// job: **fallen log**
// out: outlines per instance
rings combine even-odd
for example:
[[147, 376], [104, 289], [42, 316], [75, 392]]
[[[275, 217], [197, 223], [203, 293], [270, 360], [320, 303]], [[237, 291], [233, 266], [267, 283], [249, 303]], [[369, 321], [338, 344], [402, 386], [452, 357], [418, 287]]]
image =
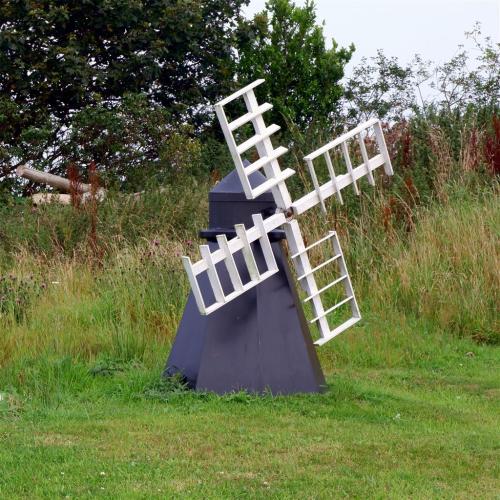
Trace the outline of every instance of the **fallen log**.
[[[73, 183], [69, 180], [60, 176], [44, 172], [21, 165], [16, 170], [16, 174], [19, 176], [40, 184], [45, 184], [62, 191], [69, 192], [73, 190], [82, 195], [80, 200], [85, 203], [92, 199], [92, 185], [84, 183]], [[38, 193], [30, 197], [35, 205], [51, 203], [71, 204], [71, 195], [67, 194], [47, 193]], [[102, 201], [105, 196], [105, 189], [99, 188], [95, 194], [96, 201]]]
[[74, 183], [72, 188], [72, 182], [65, 178], [53, 174], [47, 173], [21, 165], [16, 170], [16, 174], [21, 177], [25, 178], [37, 183], [46, 184], [61, 191], [70, 192], [74, 189], [81, 193], [91, 192], [91, 185], [84, 183]]

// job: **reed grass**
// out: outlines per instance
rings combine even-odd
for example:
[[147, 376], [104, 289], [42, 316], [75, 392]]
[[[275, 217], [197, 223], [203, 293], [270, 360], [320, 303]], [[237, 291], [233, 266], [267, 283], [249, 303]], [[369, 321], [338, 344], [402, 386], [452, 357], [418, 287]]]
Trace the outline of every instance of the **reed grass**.
[[[498, 305], [499, 275], [498, 256], [499, 202], [493, 189], [474, 197], [452, 199], [446, 206], [422, 207], [412, 213], [414, 229], [408, 234], [386, 226], [383, 219], [383, 199], [364, 200], [361, 214], [340, 236], [364, 320], [357, 326], [321, 350], [327, 370], [347, 364], [360, 364], [392, 366], [418, 362], [422, 353], [434, 346], [442, 346], [451, 336], [481, 342], [498, 343]], [[11, 306], [4, 309], [0, 321], [0, 372], [9, 371], [8, 367], [36, 360], [68, 357], [79, 362], [94, 364], [103, 358], [121, 363], [138, 362], [158, 372], [165, 360], [178, 325], [189, 288], [179, 259], [186, 246], [194, 248], [189, 232], [177, 238], [172, 227], [124, 247], [123, 242], [107, 243], [108, 257], [97, 263], [81, 258], [61, 256], [49, 259], [34, 255], [26, 249], [17, 252], [12, 266], [4, 278], [12, 277]], [[313, 214], [303, 222], [307, 237], [314, 240], [326, 223], [318, 214]], [[325, 268], [322, 278], [328, 280], [333, 269]], [[25, 384], [10, 378], [10, 382], [21, 389]], [[34, 285], [25, 289], [22, 284], [29, 281]]]

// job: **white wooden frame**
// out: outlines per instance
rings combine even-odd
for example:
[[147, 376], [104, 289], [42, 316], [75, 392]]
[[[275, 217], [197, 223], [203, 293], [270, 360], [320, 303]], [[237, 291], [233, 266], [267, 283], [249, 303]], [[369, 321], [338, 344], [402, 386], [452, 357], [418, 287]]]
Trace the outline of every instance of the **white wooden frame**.
[[[228, 241], [225, 235], [217, 235], [218, 249], [212, 252], [207, 245], [200, 245], [201, 260], [193, 264], [188, 256], [183, 261], [200, 314], [208, 315], [276, 273], [278, 269], [268, 233], [283, 225], [299, 281], [308, 295], [303, 302], [311, 302], [315, 316], [310, 323], [317, 323], [321, 338], [314, 344], [323, 345], [360, 320], [361, 316], [343, 254], [336, 232], [332, 231], [318, 241], [306, 247], [297, 221], [286, 217], [299, 215], [317, 205], [326, 213], [325, 200], [333, 195], [343, 204], [342, 190], [352, 184], [355, 193], [359, 194], [358, 180], [366, 176], [371, 187], [375, 185], [373, 171], [383, 165], [386, 175], [394, 175], [379, 119], [372, 119], [356, 127], [303, 158], [305, 159], [315, 190], [292, 202], [285, 180], [296, 172], [290, 169], [281, 170], [278, 159], [289, 150], [281, 146], [274, 149], [270, 137], [281, 128], [277, 125], [266, 126], [262, 115], [273, 107], [270, 103], [258, 104], [254, 91], [264, 80], [260, 79], [232, 94], [215, 105], [216, 112], [247, 199], [254, 199], [267, 191], [271, 191], [279, 212], [265, 219], [259, 214], [252, 215], [254, 226], [248, 230], [241, 224], [235, 225], [236, 236]], [[319, 244], [331, 242], [334, 256], [313, 268], [307, 253]], [[327, 285], [319, 289], [314, 274], [325, 266], [336, 261], [341, 274]], [[322, 294], [337, 284], [343, 284], [345, 298], [326, 310], [322, 300]], [[224, 107], [239, 97], [244, 100], [248, 112], [228, 123]], [[327, 317], [344, 304], [350, 304], [352, 316], [331, 330]], [[206, 272], [215, 301], [212, 305], [206, 305], [198, 282], [198, 276]], [[319, 185], [313, 161], [320, 156], [324, 157], [330, 178], [326, 183]], [[338, 146], [341, 151], [348, 172], [342, 175], [336, 175], [330, 154]], [[236, 143], [233, 132], [249, 122], [254, 126], [255, 135], [241, 144]], [[348, 143], [351, 139], [358, 141], [363, 162], [360, 166], [353, 167], [349, 153]], [[226, 295], [222, 287], [217, 267], [223, 261], [234, 290]], [[248, 283], [243, 283], [233, 256], [238, 251], [242, 253], [250, 279]], [[251, 245], [259, 240], [267, 268], [263, 273], [259, 271]], [[369, 158], [364, 138], [372, 130], [379, 153]], [[259, 159], [245, 167], [241, 155], [252, 147], [256, 148]], [[259, 170], [263, 171], [267, 180], [255, 188], [251, 187], [249, 176]]]
[[[277, 159], [289, 150], [284, 147], [273, 148], [270, 136], [281, 128], [274, 124], [267, 127], [262, 116], [266, 111], [272, 109], [272, 104], [266, 103], [259, 105], [253, 89], [263, 83], [265, 79], [259, 79], [219, 102], [215, 106], [216, 113], [247, 199], [253, 199], [270, 190], [272, 191], [277, 206], [282, 209], [288, 209], [292, 204], [290, 195], [284, 181], [296, 172], [288, 168], [282, 171]], [[223, 107], [241, 96], [243, 98], [247, 109], [247, 113], [229, 123]], [[238, 145], [233, 135], [233, 131], [251, 121], [255, 131], [255, 135], [243, 143]], [[241, 156], [245, 151], [255, 146], [259, 155], [259, 160], [245, 167]], [[249, 179], [250, 175], [260, 169], [264, 171], [267, 181], [252, 189]]]
[[[254, 226], [247, 230], [243, 224], [234, 225], [237, 236], [229, 240], [223, 234], [216, 236], [220, 248], [211, 253], [208, 245], [200, 245], [201, 260], [193, 264], [188, 256], [183, 257], [183, 262], [200, 314], [208, 315], [276, 273], [278, 268], [269, 238], [268, 233], [286, 222], [284, 214], [279, 213], [265, 219], [259, 214], [252, 215]], [[207, 306], [201, 292], [197, 277], [206, 271], [215, 300], [213, 304]], [[226, 296], [223, 291], [216, 265], [224, 261], [234, 290]], [[249, 283], [243, 284], [234, 259], [234, 254], [241, 249], [250, 278]], [[261, 274], [258, 269], [250, 243], [259, 240], [266, 264], [267, 270]]]
[[[325, 200], [335, 194], [339, 202], [343, 204], [341, 190], [352, 184], [356, 194], [360, 194], [357, 181], [366, 175], [371, 186], [375, 185], [373, 170], [383, 165], [386, 175], [393, 175], [393, 171], [386, 145], [380, 121], [376, 119], [371, 119], [344, 134], [310, 154], [304, 158], [309, 170], [315, 190], [292, 203], [292, 210], [296, 216], [319, 204], [323, 212], [326, 213]], [[340, 146], [347, 168], [347, 173], [336, 176], [329, 152]], [[324, 157], [330, 177], [329, 182], [319, 185], [314, 167], [313, 160], [321, 156]], [[357, 138], [363, 160], [362, 164], [353, 169], [348, 149], [348, 141], [354, 138]], [[375, 139], [380, 153], [369, 159], [363, 135], [373, 127]]]
[[[308, 295], [303, 302], [311, 301], [315, 316], [309, 323], [317, 323], [321, 338], [314, 343], [321, 346], [361, 320], [361, 316], [345, 261], [336, 232], [331, 230], [327, 236], [306, 247], [303, 240], [298, 222], [292, 219], [284, 226], [289, 247], [292, 253], [291, 257], [297, 273], [299, 282]], [[320, 244], [330, 240], [332, 244], [334, 256], [313, 268], [309, 259], [308, 251]], [[322, 268], [335, 261], [339, 263], [340, 276], [319, 290], [314, 274]], [[325, 310], [321, 297], [321, 294], [340, 282], [344, 285], [345, 298], [333, 306]], [[351, 307], [352, 317], [332, 330], [329, 325], [327, 317], [337, 309], [348, 302]]]

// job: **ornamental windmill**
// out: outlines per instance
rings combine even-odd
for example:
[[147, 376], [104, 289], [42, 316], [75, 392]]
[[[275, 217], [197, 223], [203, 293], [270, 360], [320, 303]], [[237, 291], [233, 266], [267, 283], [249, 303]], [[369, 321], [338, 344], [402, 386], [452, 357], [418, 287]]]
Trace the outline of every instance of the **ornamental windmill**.
[[[283, 146], [274, 148], [270, 137], [281, 128], [277, 125], [266, 126], [263, 115], [273, 107], [268, 103], [259, 105], [253, 90], [265, 81], [259, 79], [216, 104], [215, 110], [236, 168], [209, 193], [209, 228], [199, 233], [209, 241], [200, 247], [201, 260], [193, 263], [189, 257], [183, 257], [183, 263], [192, 289], [165, 370], [165, 376], [180, 374], [193, 389], [221, 393], [242, 390], [258, 393], [288, 394], [302, 392], [319, 392], [326, 386], [314, 345], [322, 346], [359, 321], [361, 316], [337, 233], [329, 230], [318, 241], [305, 245], [299, 215], [317, 206], [326, 214], [325, 200], [333, 196], [343, 204], [342, 191], [350, 185], [359, 194], [358, 180], [366, 177], [370, 185], [375, 186], [373, 171], [382, 166], [388, 176], [393, 172], [379, 119], [369, 120], [304, 157], [315, 189], [293, 202], [285, 181], [296, 173], [293, 169], [280, 169], [279, 158], [289, 151]], [[225, 109], [228, 104], [243, 99], [247, 113], [229, 122]], [[248, 124], [253, 124], [254, 136], [238, 145], [232, 132]], [[349, 141], [357, 141], [362, 160], [359, 166], [353, 167], [348, 146]], [[328, 172], [328, 181], [319, 183], [315, 164], [322, 157]], [[339, 150], [347, 172], [336, 176], [332, 155]], [[337, 272], [327, 284], [320, 284], [317, 277], [328, 265]], [[318, 263], [312, 261], [311, 254], [327, 246], [331, 256]], [[364, 138], [372, 131], [378, 152], [370, 157]], [[259, 158], [251, 164], [243, 157], [252, 147]], [[350, 314], [337, 325], [339, 308], [347, 308]], [[310, 325], [317, 328], [320, 337], [313, 343], [309, 329]], [[307, 322], [302, 303], [312, 307], [312, 318]], [[301, 304], [295, 285], [297, 281], [306, 294]], [[335, 304], [325, 305], [324, 296], [331, 297], [334, 289]], [[295, 270], [295, 277], [289, 265], [289, 259]]]

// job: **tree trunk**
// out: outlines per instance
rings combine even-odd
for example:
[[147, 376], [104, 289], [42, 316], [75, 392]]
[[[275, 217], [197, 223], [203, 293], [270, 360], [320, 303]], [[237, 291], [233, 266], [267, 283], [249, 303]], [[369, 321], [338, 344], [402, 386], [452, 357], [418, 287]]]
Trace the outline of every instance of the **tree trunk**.
[[[47, 185], [65, 192], [71, 192], [72, 187], [71, 185], [71, 181], [62, 177], [52, 174], [29, 168], [29, 167], [22, 165], [17, 168], [16, 172], [18, 176], [25, 178], [37, 183], [47, 184]], [[81, 183], [77, 183], [74, 187], [79, 193], [86, 193], [91, 191], [91, 187], [89, 184]]]

